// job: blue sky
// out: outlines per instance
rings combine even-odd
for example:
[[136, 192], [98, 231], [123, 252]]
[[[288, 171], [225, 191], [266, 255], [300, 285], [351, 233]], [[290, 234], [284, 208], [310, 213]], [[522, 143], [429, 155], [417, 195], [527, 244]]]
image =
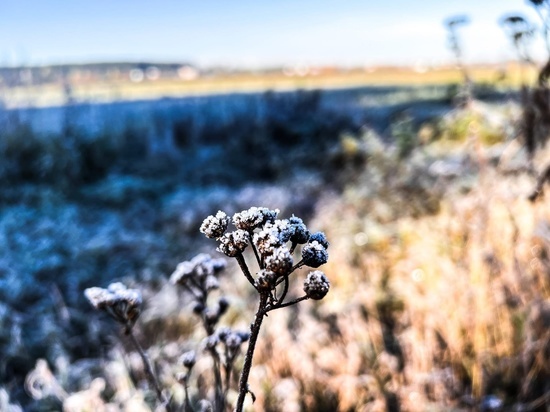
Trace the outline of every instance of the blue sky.
[[536, 16], [523, 0], [381, 0], [119, 0], [0, 0], [0, 65], [129, 60], [188, 61], [205, 66], [218, 64], [253, 67], [292, 64], [355, 65], [388, 64], [435, 64], [451, 60], [446, 44], [443, 20], [451, 15], [468, 14], [473, 22], [461, 30], [466, 58], [470, 61], [492, 62], [513, 58], [513, 52], [497, 21], [506, 12], [521, 12], [536, 21]]

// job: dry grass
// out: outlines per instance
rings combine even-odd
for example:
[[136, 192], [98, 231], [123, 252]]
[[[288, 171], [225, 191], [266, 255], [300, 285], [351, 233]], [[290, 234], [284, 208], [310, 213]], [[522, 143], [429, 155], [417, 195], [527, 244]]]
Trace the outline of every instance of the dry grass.
[[[535, 180], [526, 175], [503, 176], [497, 169], [482, 163], [480, 172], [475, 174], [466, 193], [460, 191], [461, 178], [452, 182], [440, 177], [434, 186], [440, 203], [439, 212], [416, 217], [407, 205], [386, 202], [384, 192], [396, 191], [393, 196], [407, 196], [408, 203], [429, 202], [420, 189], [415, 195], [402, 190], [411, 173], [427, 172], [395, 163], [390, 170], [367, 170], [359, 180], [373, 191], [367, 196], [358, 196], [353, 187], [345, 198], [327, 197], [318, 212], [316, 226], [322, 225], [331, 241], [331, 258], [326, 271], [334, 286], [327, 301], [318, 307], [304, 307], [296, 319], [290, 314], [273, 316], [257, 364], [253, 387], [264, 387], [257, 410], [323, 410], [360, 411], [393, 410], [391, 404], [396, 398], [404, 411], [467, 409], [489, 395], [496, 395], [509, 405], [522, 403], [525, 410], [536, 410], [536, 402], [547, 405], [549, 369], [550, 277], [550, 201], [548, 197], [534, 204], [526, 199]], [[480, 168], [479, 158], [474, 158], [474, 167]], [[376, 187], [376, 179], [386, 181]]]

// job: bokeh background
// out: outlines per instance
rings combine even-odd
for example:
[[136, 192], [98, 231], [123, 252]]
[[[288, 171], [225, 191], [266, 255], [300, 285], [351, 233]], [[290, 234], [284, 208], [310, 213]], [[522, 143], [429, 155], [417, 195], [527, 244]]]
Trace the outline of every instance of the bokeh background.
[[[330, 242], [330, 261], [323, 269], [332, 283], [327, 298], [269, 314], [262, 331], [249, 384], [258, 398], [249, 411], [444, 411], [491, 410], [546, 411], [550, 409], [550, 203], [544, 194], [550, 175], [550, 154], [545, 146], [550, 119], [546, 38], [549, 26], [547, 1], [334, 1], [119, 1], [3, 0], [0, 4], [0, 411], [154, 411], [155, 400], [138, 357], [113, 320], [95, 311], [82, 295], [85, 288], [120, 281], [143, 292], [145, 306], [135, 331], [154, 364], [164, 388], [181, 402], [184, 390], [176, 380], [178, 356], [190, 349], [200, 349], [203, 337], [187, 297], [167, 281], [177, 265], [203, 251], [219, 257], [214, 244], [198, 232], [203, 218], [222, 209], [229, 214], [257, 205], [281, 209], [280, 217], [301, 216], [313, 231], [324, 230]], [[247, 329], [256, 305], [254, 292], [232, 261], [220, 285], [232, 306], [221, 323]], [[197, 366], [200, 387], [190, 387], [194, 402], [208, 395], [209, 365], [207, 355]], [[290, 289], [295, 296], [301, 294], [303, 272]]]

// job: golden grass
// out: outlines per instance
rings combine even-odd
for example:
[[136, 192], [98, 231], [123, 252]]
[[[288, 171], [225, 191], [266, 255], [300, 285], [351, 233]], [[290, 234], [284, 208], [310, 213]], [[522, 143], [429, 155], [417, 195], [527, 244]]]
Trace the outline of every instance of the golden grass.
[[[466, 194], [456, 190], [460, 182], [442, 182], [439, 213], [413, 217], [401, 205], [391, 220], [385, 210], [396, 206], [388, 203], [383, 192], [395, 191], [394, 196], [405, 195], [399, 189], [412, 171], [410, 166], [395, 164], [387, 171], [366, 170], [359, 183], [372, 186], [368, 198], [349, 194], [343, 198], [327, 196], [318, 211], [315, 226], [322, 226], [331, 241], [331, 256], [326, 271], [334, 287], [322, 305], [301, 305], [296, 330], [289, 332], [286, 327], [294, 315], [281, 313], [270, 318], [256, 364], [263, 372], [253, 374], [252, 387], [276, 387], [283, 377], [291, 377], [294, 385], [302, 390], [300, 410], [330, 410], [330, 399], [337, 399], [337, 410], [374, 411], [385, 410], [388, 394], [396, 394], [404, 411], [445, 411], [460, 407], [460, 396], [470, 393], [476, 400], [493, 393], [508, 401], [533, 400], [533, 387], [548, 374], [548, 354], [544, 352], [550, 337], [548, 330], [541, 327], [550, 315], [550, 284], [548, 255], [550, 251], [550, 201], [548, 197], [534, 204], [526, 200], [535, 180], [526, 175], [505, 176], [479, 159], [483, 167]], [[270, 410], [284, 410], [285, 399], [278, 399], [274, 407], [261, 395], [256, 408]], [[371, 231], [369, 226], [384, 221], [384, 231]], [[383, 184], [376, 187], [379, 173], [391, 175], [392, 180], [382, 177]], [[516, 387], [518, 394], [506, 393], [508, 387]], [[366, 244], [358, 233], [366, 233], [369, 240]]]
[[[192, 81], [172, 80], [145, 81], [141, 83], [133, 83], [129, 81], [106, 81], [73, 83], [72, 88], [73, 97], [78, 101], [104, 101], [149, 99], [223, 93], [244, 92], [255, 92], [269, 90], [321, 89], [392, 85], [411, 86], [456, 84], [462, 82], [462, 74], [454, 67], [425, 68], [421, 70], [408, 67], [380, 67], [362, 70], [356, 69], [347, 71], [335, 70], [325, 70], [316, 75], [296, 76], [289, 77], [279, 73], [265, 73], [259, 74], [249, 73], [203, 77]], [[8, 107], [31, 105], [35, 106], [60, 105], [65, 103], [66, 97], [62, 85], [48, 84], [43, 86], [19, 87], [2, 90], [2, 96]], [[537, 75], [533, 69], [510, 63], [505, 65], [471, 66], [471, 78], [477, 83], [498, 84], [507, 87], [518, 87], [523, 76], [531, 82]]]

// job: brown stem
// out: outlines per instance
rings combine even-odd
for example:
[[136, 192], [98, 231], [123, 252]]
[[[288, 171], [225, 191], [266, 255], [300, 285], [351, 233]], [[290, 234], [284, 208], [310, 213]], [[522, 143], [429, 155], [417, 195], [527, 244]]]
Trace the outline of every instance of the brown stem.
[[163, 396], [158, 380], [153, 371], [152, 365], [147, 355], [137, 340], [135, 336], [131, 327], [127, 327], [128, 334], [134, 346], [138, 352], [143, 362], [145, 369], [146, 375], [148, 379], [149, 383], [154, 389], [156, 393], [158, 399], [162, 404], [166, 406], [167, 411], [170, 411], [169, 401]]
[[301, 260], [292, 267], [287, 275], [277, 280], [276, 285], [276, 286], [280, 285], [283, 281], [288, 280], [288, 276], [294, 272], [296, 270], [306, 265], [305, 264], [303, 261], [304, 260]]
[[262, 291], [260, 295], [260, 301], [258, 309], [256, 313], [254, 321], [251, 325], [251, 333], [244, 364], [239, 383], [239, 394], [237, 404], [235, 411], [238, 412], [242, 412], [245, 398], [247, 393], [249, 392], [248, 387], [248, 381], [252, 363], [255, 347], [265, 312], [265, 308], [269, 294]]
[[278, 298], [279, 304], [282, 304], [288, 292], [289, 286], [289, 275], [286, 275], [284, 278], [284, 285], [282, 293], [279, 299]]
[[[192, 412], [192, 409], [190, 401], [189, 394], [188, 384], [189, 383], [185, 382], [184, 387], [185, 400], [184, 407], [184, 412]], [[189, 372], [188, 374], [188, 379], [189, 377]]]
[[262, 260], [253, 241], [253, 230], [251, 231], [249, 231], [250, 239], [250, 243], [254, 253], [255, 257], [260, 268], [262, 268]]
[[301, 297], [289, 302], [283, 303], [267, 308], [264, 310], [264, 314], [266, 314], [271, 311], [277, 309], [290, 306], [300, 302], [308, 299], [308, 295], [305, 295]]
[[257, 289], [255, 282], [250, 272], [242, 254], [239, 254], [235, 256], [243, 273], [255, 289]]
[[[208, 350], [213, 361], [213, 372], [215, 380], [215, 401], [214, 410], [217, 412], [223, 412], [225, 408], [225, 398], [223, 394], [222, 381], [220, 367], [220, 357], [215, 347]], [[203, 325], [207, 336], [212, 336], [215, 332], [213, 327], [208, 321], [205, 316], [204, 311], [201, 316]], [[200, 302], [205, 305], [207, 302]]]
[[214, 348], [209, 351], [213, 359], [213, 364], [214, 362], [213, 368], [215, 380], [215, 401], [214, 410], [217, 412], [223, 412], [225, 409], [225, 399], [223, 395], [222, 380], [220, 368], [220, 358], [215, 348]]

